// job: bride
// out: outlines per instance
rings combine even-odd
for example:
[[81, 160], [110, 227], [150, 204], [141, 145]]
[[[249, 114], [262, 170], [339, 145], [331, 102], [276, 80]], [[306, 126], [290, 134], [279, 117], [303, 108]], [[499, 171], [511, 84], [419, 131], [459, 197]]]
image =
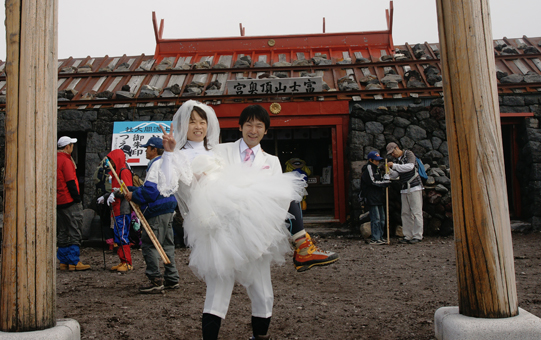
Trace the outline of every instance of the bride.
[[[190, 267], [194, 273], [205, 280], [207, 289], [203, 319], [203, 339], [213, 339], [217, 336], [221, 319], [225, 318], [235, 280], [245, 286], [252, 301], [252, 319], [271, 319], [273, 298], [270, 277], [270, 262], [283, 263], [287, 252], [291, 249], [289, 241], [290, 235], [285, 225], [290, 201], [301, 201], [306, 183], [294, 173], [274, 174], [263, 168], [252, 167], [245, 164], [228, 164], [214, 151], [219, 139], [219, 124], [213, 109], [205, 104], [190, 100], [181, 106], [175, 115], [169, 134], [164, 131], [163, 142], [165, 150], [158, 189], [165, 196], [174, 194], [184, 218], [186, 244], [191, 248]], [[267, 333], [258, 334], [254, 328], [254, 337]]]

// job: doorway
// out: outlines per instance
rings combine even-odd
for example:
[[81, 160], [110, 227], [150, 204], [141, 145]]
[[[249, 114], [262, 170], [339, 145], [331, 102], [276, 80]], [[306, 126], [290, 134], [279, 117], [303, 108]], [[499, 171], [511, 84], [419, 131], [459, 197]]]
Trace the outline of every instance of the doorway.
[[519, 151], [517, 139], [518, 129], [518, 122], [502, 119], [501, 125], [504, 160], [506, 183], [509, 211], [511, 218], [520, 218], [522, 214], [521, 211], [521, 204], [520, 185], [516, 173], [516, 168], [519, 158]]
[[[271, 128], [261, 142], [261, 146], [264, 151], [279, 158], [283, 172], [292, 171], [298, 169], [308, 174], [307, 182], [308, 182], [306, 201], [304, 213], [305, 217], [318, 216], [326, 216], [335, 217], [335, 207], [333, 170], [332, 127], [316, 127], [288, 128]], [[238, 129], [222, 129], [222, 142], [233, 142], [242, 137], [241, 133]]]

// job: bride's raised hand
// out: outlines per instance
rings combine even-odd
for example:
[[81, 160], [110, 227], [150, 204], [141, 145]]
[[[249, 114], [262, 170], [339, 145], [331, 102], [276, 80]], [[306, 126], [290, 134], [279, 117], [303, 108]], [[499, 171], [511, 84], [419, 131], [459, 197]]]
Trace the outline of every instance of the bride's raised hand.
[[170, 133], [167, 133], [162, 125], [160, 125], [160, 127], [163, 133], [163, 138], [162, 136], [164, 150], [168, 152], [173, 152], [175, 148], [176, 144], [176, 141], [173, 135], [174, 131], [173, 127], [173, 123], [171, 123], [170, 129]]

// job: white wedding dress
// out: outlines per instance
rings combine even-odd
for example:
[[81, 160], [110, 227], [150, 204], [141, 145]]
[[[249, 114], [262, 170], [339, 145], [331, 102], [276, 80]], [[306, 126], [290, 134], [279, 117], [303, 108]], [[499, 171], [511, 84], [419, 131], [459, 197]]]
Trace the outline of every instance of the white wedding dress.
[[[176, 151], [164, 157], [162, 178], [163, 182], [157, 184], [160, 192], [168, 194], [175, 193], [180, 206], [184, 216], [184, 227], [186, 244], [191, 248], [190, 266], [194, 273], [204, 279], [233, 278], [242, 284], [250, 284], [253, 278], [252, 272], [255, 267], [270, 261], [282, 264], [285, 260], [284, 255], [291, 250], [290, 235], [285, 221], [288, 217], [288, 209], [291, 201], [300, 201], [305, 193], [305, 182], [297, 173], [277, 174], [272, 175], [270, 170], [260, 169], [242, 164], [224, 164], [223, 160], [207, 150], [201, 151], [201, 145], [191, 142], [195, 149]], [[190, 166], [193, 177], [189, 180], [190, 174], [180, 167]]]

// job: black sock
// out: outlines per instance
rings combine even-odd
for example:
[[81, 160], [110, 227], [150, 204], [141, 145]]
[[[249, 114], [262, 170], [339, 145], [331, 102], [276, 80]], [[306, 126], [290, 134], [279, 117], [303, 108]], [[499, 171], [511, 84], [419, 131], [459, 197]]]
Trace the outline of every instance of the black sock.
[[271, 317], [267, 318], [263, 318], [257, 317], [252, 316], [251, 320], [252, 324], [253, 336], [255, 337], [259, 335], [262, 336], [267, 335], [267, 334], [271, 319]]
[[221, 318], [215, 315], [207, 313], [203, 313], [202, 320], [202, 326], [203, 340], [216, 340], [218, 337], [219, 331], [221, 324]]

